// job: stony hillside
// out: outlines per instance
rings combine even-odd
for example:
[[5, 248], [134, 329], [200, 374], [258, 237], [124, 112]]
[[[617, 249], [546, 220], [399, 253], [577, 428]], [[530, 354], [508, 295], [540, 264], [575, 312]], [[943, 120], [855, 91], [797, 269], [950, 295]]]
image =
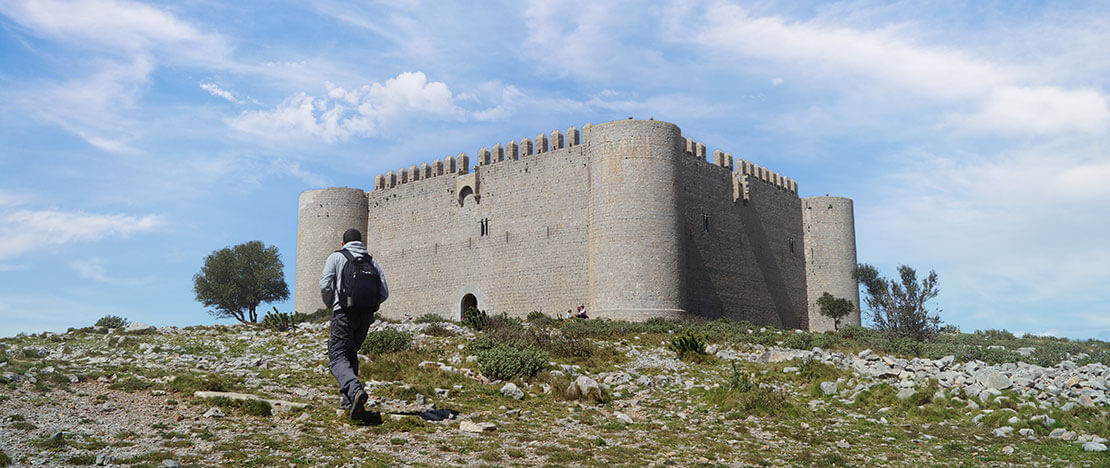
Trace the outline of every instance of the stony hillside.
[[[827, 334], [790, 332], [725, 321], [691, 324], [656, 321], [638, 324], [590, 320], [558, 321], [536, 316], [530, 323], [500, 317], [479, 333], [451, 322], [376, 323], [366, 346], [361, 372], [383, 417], [381, 424], [354, 423], [337, 412], [338, 396], [324, 359], [328, 322], [303, 322], [284, 332], [247, 325], [155, 329], [136, 324], [126, 329], [89, 328], [0, 340], [0, 465], [31, 466], [106, 465], [132, 466], [246, 465], [411, 466], [465, 465], [516, 466], [752, 466], [1110, 466], [1108, 409], [1109, 347], [1104, 343], [1014, 337], [1004, 332], [956, 335], [934, 344], [886, 341], [858, 327]], [[680, 357], [668, 345], [687, 332], [708, 342], [704, 355], [693, 350]], [[504, 352], [504, 343], [521, 343], [542, 360], [534, 370]], [[524, 374], [509, 381], [491, 381], [487, 375]]]

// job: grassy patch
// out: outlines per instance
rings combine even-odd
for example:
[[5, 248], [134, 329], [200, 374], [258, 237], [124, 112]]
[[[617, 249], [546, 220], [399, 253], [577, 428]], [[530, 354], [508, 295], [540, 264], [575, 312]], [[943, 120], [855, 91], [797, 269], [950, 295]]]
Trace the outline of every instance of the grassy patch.
[[228, 409], [236, 413], [241, 414], [259, 417], [270, 417], [272, 414], [272, 406], [266, 401], [254, 399], [239, 400], [222, 397], [215, 397], [202, 400], [216, 406]]

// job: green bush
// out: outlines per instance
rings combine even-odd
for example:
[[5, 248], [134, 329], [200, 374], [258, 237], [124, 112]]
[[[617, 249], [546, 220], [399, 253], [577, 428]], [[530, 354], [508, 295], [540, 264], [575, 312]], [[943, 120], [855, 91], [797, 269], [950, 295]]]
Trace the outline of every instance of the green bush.
[[784, 337], [782, 346], [795, 349], [807, 350], [813, 348], [810, 333], [804, 333], [791, 332]]
[[360, 348], [360, 352], [364, 354], [381, 354], [405, 351], [411, 348], [412, 337], [408, 334], [392, 328], [383, 328], [385, 329], [373, 331], [368, 333], [365, 340]]
[[4, 467], [11, 466], [13, 462], [11, 458], [5, 453], [1, 451], [0, 452], [0, 467]]
[[320, 323], [325, 322], [331, 319], [333, 314], [333, 310], [326, 308], [321, 308], [310, 314], [296, 313], [295, 318], [296, 323], [302, 323], [306, 322], [313, 323]]
[[413, 321], [416, 323], [435, 323], [446, 322], [449, 320], [445, 318], [433, 313], [428, 313], [418, 317]]
[[275, 306], [272, 312], [267, 312], [261, 323], [262, 327], [272, 330], [282, 332], [292, 329], [296, 324], [296, 320], [293, 314], [279, 312]]
[[463, 312], [462, 323], [469, 328], [480, 331], [485, 327], [487, 316], [486, 312], [475, 307], [470, 307]]
[[183, 394], [191, 394], [197, 391], [217, 391], [224, 392], [239, 390], [239, 381], [225, 375], [213, 373], [205, 374], [183, 373], [178, 375], [167, 385], [168, 390]]
[[492, 380], [507, 380], [517, 377], [531, 377], [544, 369], [548, 361], [548, 354], [532, 346], [517, 346], [505, 344], [499, 344], [491, 348], [477, 353], [479, 369], [483, 375]]
[[529, 322], [546, 318], [549, 318], [545, 314], [537, 310], [532, 310], [527, 316], [526, 320]]
[[686, 357], [687, 354], [705, 355], [706, 342], [705, 339], [691, 331], [688, 331], [671, 339], [668, 348], [675, 352], [680, 359]]
[[433, 323], [424, 329], [423, 333], [430, 336], [443, 337], [447, 337], [456, 336], [456, 333], [452, 330], [444, 326], [440, 323]]
[[[1110, 350], [1104, 350], [1093, 353], [1088, 357], [1081, 360], [1076, 364], [1082, 366], [1093, 363], [1100, 363], [1104, 365], [1110, 366]], [[1038, 364], [1046, 367], [1043, 364]]]
[[270, 403], [266, 401], [257, 399], [235, 400], [224, 397], [214, 397], [206, 400], [216, 406], [243, 413], [248, 415], [262, 417], [268, 417], [272, 415], [272, 407]]
[[587, 358], [593, 355], [596, 347], [589, 339], [566, 336], [561, 334], [551, 335], [547, 341], [541, 344], [542, 348], [547, 351], [553, 356], [563, 358]]
[[732, 371], [727, 380], [728, 382], [729, 391], [744, 392], [750, 391], [756, 386], [748, 373], [740, 372], [735, 363], [736, 362], [732, 362]]
[[129, 325], [129, 321], [127, 319], [117, 316], [111, 315], [107, 315], [97, 320], [94, 326], [102, 326], [108, 328], [121, 328], [125, 327]]

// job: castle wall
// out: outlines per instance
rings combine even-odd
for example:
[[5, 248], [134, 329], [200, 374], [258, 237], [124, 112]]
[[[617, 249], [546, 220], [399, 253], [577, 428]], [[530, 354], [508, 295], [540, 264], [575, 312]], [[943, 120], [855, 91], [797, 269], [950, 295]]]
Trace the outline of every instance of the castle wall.
[[857, 264], [854, 227], [853, 201], [846, 197], [806, 197], [803, 201], [803, 215], [806, 243], [806, 279], [808, 286], [808, 312], [811, 330], [822, 331], [834, 329], [834, 320], [820, 314], [816, 301], [825, 291], [839, 298], [848, 298], [855, 306], [854, 311], [841, 320], [841, 325], [861, 325], [858, 282], [852, 277]]
[[[480, 308], [495, 313], [522, 315], [536, 309], [555, 316], [578, 304], [587, 303], [586, 252], [586, 158], [580, 145], [530, 154], [498, 161], [492, 152], [487, 160], [479, 157], [480, 166], [464, 177], [448, 174], [369, 193], [369, 248], [382, 265], [391, 286], [391, 299], [381, 306], [383, 315], [395, 317], [432, 313], [457, 320], [463, 295], [474, 294]], [[459, 193], [472, 190], [474, 194], [465, 196], [460, 204]], [[484, 219], [487, 233], [482, 235]]]
[[363, 190], [350, 188], [330, 188], [303, 192], [299, 198], [298, 221], [298, 236], [296, 266], [296, 280], [294, 292], [294, 311], [304, 313], [311, 313], [325, 306], [321, 298], [318, 285], [326, 258], [331, 253], [342, 246], [342, 235], [347, 229], [356, 228], [363, 232], [365, 238], [368, 210], [367, 194]]
[[687, 308], [690, 314], [710, 319], [724, 317], [790, 328], [806, 328], [806, 293], [800, 201], [790, 184], [769, 182], [754, 176], [733, 172], [728, 155], [716, 154], [714, 163], [709, 163], [695, 150], [682, 156], [679, 174], [686, 267], [683, 273], [690, 296]]

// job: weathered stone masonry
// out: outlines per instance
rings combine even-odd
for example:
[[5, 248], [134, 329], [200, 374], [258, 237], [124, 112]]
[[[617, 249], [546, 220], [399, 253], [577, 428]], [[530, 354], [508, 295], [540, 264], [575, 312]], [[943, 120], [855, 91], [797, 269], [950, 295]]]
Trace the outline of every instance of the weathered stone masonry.
[[[858, 290], [850, 272], [856, 263], [851, 199], [835, 197], [798, 198], [796, 181], [719, 150], [708, 156], [705, 145], [683, 137], [677, 125], [659, 121], [624, 120], [544, 135], [479, 150], [473, 169], [466, 153], [376, 176], [372, 192], [347, 187], [307, 191], [300, 195], [295, 311], [308, 313], [321, 307], [317, 283], [326, 255], [340, 246], [339, 235], [352, 226], [366, 233], [367, 248], [385, 268], [392, 296], [381, 308], [386, 316], [435, 314], [457, 319], [464, 305], [475, 304], [488, 312], [522, 316], [535, 309], [556, 317], [583, 303], [594, 317], [641, 320], [653, 317], [727, 317], [791, 328], [830, 330], [833, 323], [817, 313], [815, 301], [825, 291], [858, 303]], [[859, 323], [858, 311], [845, 322]]]

